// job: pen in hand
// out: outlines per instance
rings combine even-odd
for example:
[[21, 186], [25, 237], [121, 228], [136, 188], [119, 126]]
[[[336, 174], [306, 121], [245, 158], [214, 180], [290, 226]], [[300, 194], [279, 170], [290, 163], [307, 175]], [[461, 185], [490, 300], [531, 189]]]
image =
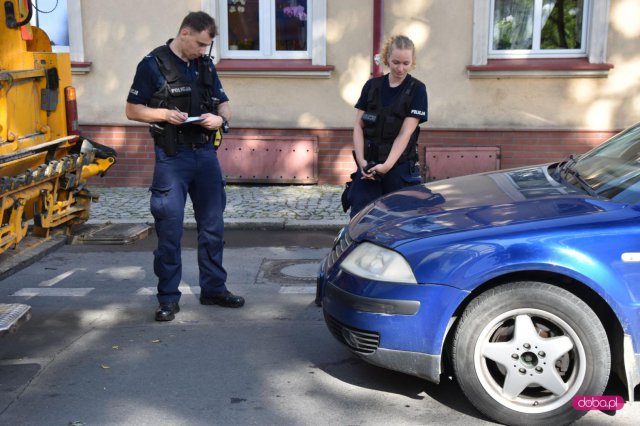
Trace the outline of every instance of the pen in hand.
[[179, 113], [179, 118], [176, 120], [179, 122], [183, 122], [186, 120], [187, 116], [187, 114], [181, 111], [179, 108], [175, 107], [173, 109]]

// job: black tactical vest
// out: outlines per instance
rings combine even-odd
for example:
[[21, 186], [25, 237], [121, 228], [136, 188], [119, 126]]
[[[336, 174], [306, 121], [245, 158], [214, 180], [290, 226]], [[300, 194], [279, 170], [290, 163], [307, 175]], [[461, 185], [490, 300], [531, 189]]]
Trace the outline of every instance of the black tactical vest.
[[[177, 109], [191, 116], [199, 116], [204, 113], [215, 113], [215, 106], [213, 102], [213, 71], [211, 61], [208, 57], [201, 57], [196, 60], [198, 75], [195, 81], [191, 82], [186, 81], [184, 76], [179, 70], [175, 61], [175, 57], [167, 44], [154, 49], [151, 53], [156, 60], [160, 71], [166, 81], [162, 88], [153, 94], [149, 106], [155, 108]], [[176, 126], [164, 122], [162, 126], [165, 130], [163, 138], [178, 138], [178, 140], [156, 140], [161, 145], [180, 143], [206, 143], [212, 133], [200, 126], [191, 124]], [[152, 130], [154, 139], [158, 138], [158, 134]]]
[[[406, 87], [392, 104], [384, 107], [382, 103], [382, 85], [385, 77], [373, 78], [368, 95], [366, 109], [362, 120], [364, 124], [363, 130], [365, 138], [365, 160], [382, 164], [387, 158], [392, 148], [395, 139], [399, 133], [405, 118], [409, 116], [411, 105], [415, 92], [416, 81], [413, 77], [407, 75]], [[417, 142], [420, 128], [416, 127], [405, 150], [397, 162], [418, 161]]]

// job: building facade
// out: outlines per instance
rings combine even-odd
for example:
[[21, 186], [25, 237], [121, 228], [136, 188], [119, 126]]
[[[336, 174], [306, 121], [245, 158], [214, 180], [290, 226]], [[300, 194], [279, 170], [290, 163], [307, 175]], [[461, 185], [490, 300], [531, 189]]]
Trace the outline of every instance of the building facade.
[[375, 61], [383, 40], [390, 34], [406, 34], [417, 46], [417, 67], [411, 74], [426, 83], [429, 97], [429, 120], [422, 127], [419, 143], [424, 174], [430, 179], [454, 176], [475, 163], [481, 169], [506, 168], [559, 160], [570, 154], [585, 152], [640, 118], [640, 3], [636, 0], [326, 0], [143, 0], [136, 2], [113, 0], [109, 2], [67, 0], [70, 46], [83, 136], [118, 149], [118, 162], [106, 177], [92, 182], [97, 185], [126, 186], [149, 185], [153, 168], [153, 143], [145, 126], [124, 117], [125, 100], [138, 62], [145, 54], [175, 35], [182, 18], [190, 11], [204, 10], [213, 15], [221, 28], [212, 52], [233, 110], [232, 129], [223, 141], [220, 156], [230, 181], [254, 182], [342, 184], [355, 169], [351, 153], [351, 131], [355, 118], [354, 105], [367, 78], [385, 71]]

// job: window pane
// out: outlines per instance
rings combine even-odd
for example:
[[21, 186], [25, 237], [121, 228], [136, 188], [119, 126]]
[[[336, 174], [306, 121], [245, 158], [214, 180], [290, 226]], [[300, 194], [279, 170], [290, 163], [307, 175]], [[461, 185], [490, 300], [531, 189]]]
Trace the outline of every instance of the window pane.
[[580, 49], [582, 44], [582, 31], [584, 8], [583, 0], [543, 0], [542, 21], [541, 49]]
[[69, 46], [68, 22], [67, 17], [67, 0], [60, 0], [57, 2], [39, 0], [41, 1], [33, 3], [37, 7], [33, 10], [35, 21], [35, 25], [44, 30], [48, 35], [53, 46]]
[[230, 50], [260, 50], [259, 0], [227, 0], [228, 24], [228, 42]]
[[275, 30], [276, 42], [276, 50], [281, 51], [307, 51], [307, 0], [276, 0], [275, 4], [276, 16], [276, 26]]
[[534, 0], [495, 0], [493, 38], [493, 50], [506, 50], [531, 49], [532, 45], [534, 12]]

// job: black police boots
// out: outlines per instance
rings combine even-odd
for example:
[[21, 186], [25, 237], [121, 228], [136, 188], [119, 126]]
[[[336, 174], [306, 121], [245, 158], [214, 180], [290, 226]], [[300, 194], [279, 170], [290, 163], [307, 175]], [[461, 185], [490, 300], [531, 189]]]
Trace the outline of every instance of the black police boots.
[[172, 321], [175, 317], [175, 313], [177, 313], [181, 310], [177, 302], [173, 302], [171, 303], [161, 303], [156, 311], [155, 316], [155, 321]]
[[244, 305], [245, 301], [243, 297], [235, 295], [228, 291], [226, 291], [223, 293], [218, 295], [210, 296], [200, 296], [200, 303], [203, 305], [217, 305], [225, 307], [236, 308], [242, 307]]

